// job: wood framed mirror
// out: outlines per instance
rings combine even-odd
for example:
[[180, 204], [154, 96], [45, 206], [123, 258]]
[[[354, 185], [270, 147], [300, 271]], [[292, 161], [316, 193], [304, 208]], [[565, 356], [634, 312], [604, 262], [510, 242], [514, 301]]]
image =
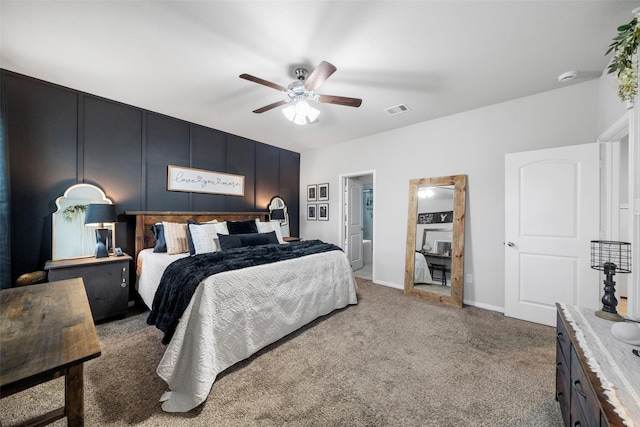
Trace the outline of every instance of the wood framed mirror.
[[464, 273], [464, 219], [465, 215], [467, 175], [455, 175], [441, 177], [416, 179], [410, 180], [409, 193], [406, 258], [404, 290], [405, 295], [415, 296], [457, 307], [463, 307]]

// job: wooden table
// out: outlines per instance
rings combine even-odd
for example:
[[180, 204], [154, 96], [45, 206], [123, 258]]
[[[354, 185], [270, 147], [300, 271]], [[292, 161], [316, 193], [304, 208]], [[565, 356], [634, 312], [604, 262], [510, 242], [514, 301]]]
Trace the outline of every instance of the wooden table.
[[[428, 252], [424, 251], [420, 251], [425, 257], [427, 261], [433, 280], [439, 280], [442, 282], [442, 285], [446, 285], [446, 278], [447, 272], [451, 273], [451, 264], [452, 260], [450, 255], [446, 255], [437, 253]], [[434, 270], [439, 272], [441, 276], [437, 279], [434, 277]]]
[[67, 280], [0, 290], [0, 395], [0, 399], [61, 376], [65, 376], [65, 406], [42, 415], [26, 422], [21, 425], [44, 425], [65, 417], [69, 426], [84, 426], [83, 362], [100, 356], [101, 349], [82, 279], [77, 278]]

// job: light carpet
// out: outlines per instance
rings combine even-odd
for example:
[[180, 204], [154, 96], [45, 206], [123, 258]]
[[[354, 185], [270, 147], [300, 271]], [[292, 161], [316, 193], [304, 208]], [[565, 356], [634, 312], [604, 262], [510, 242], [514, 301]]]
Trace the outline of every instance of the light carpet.
[[[562, 419], [555, 397], [555, 332], [553, 328], [505, 317], [501, 314], [472, 307], [457, 309], [406, 296], [401, 291], [358, 279], [359, 303], [319, 319], [230, 368], [218, 377], [207, 400], [197, 408], [185, 414], [163, 413], [158, 400], [167, 387], [154, 371], [164, 351], [161, 341], [161, 332], [145, 323], [146, 312], [98, 325], [103, 355], [85, 364], [85, 416], [87, 426], [510, 426], [562, 426]], [[23, 419], [38, 415], [62, 405], [64, 385], [61, 378], [0, 400], [0, 419], [5, 427]], [[66, 426], [66, 420], [59, 420], [54, 426]]]

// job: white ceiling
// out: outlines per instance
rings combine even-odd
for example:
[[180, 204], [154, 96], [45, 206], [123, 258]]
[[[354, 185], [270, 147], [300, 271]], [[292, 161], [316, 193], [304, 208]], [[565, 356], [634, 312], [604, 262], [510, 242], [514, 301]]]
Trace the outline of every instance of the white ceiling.
[[[571, 85], [602, 74], [610, 58], [604, 55], [618, 26], [630, 21], [638, 1], [286, 1], [0, 1], [1, 68], [17, 72], [273, 145], [301, 152], [561, 87], [557, 75], [572, 69], [581, 72]], [[251, 111], [284, 98], [279, 91], [238, 78], [244, 72], [285, 86], [294, 80], [293, 69], [298, 63], [314, 67], [323, 60], [333, 63], [338, 69], [316, 92], [364, 99], [360, 109], [319, 103], [320, 123], [300, 127], [287, 121], [278, 109], [258, 115]], [[391, 117], [383, 109], [405, 102], [411, 111]]]

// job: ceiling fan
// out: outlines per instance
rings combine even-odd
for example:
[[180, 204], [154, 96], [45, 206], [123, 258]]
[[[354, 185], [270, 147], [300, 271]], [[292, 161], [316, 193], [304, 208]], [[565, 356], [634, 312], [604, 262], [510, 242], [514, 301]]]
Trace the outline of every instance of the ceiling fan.
[[319, 113], [319, 111], [309, 105], [309, 101], [354, 107], [358, 107], [362, 104], [362, 99], [338, 96], [316, 94], [315, 92], [320, 86], [325, 81], [338, 69], [335, 66], [323, 60], [309, 75], [307, 68], [296, 68], [295, 72], [297, 80], [285, 87], [248, 74], [241, 74], [239, 77], [243, 79], [267, 86], [287, 94], [287, 99], [275, 102], [255, 110], [253, 112], [259, 114], [281, 106], [289, 104], [283, 111], [283, 114], [291, 121], [297, 124], [316, 123]]

